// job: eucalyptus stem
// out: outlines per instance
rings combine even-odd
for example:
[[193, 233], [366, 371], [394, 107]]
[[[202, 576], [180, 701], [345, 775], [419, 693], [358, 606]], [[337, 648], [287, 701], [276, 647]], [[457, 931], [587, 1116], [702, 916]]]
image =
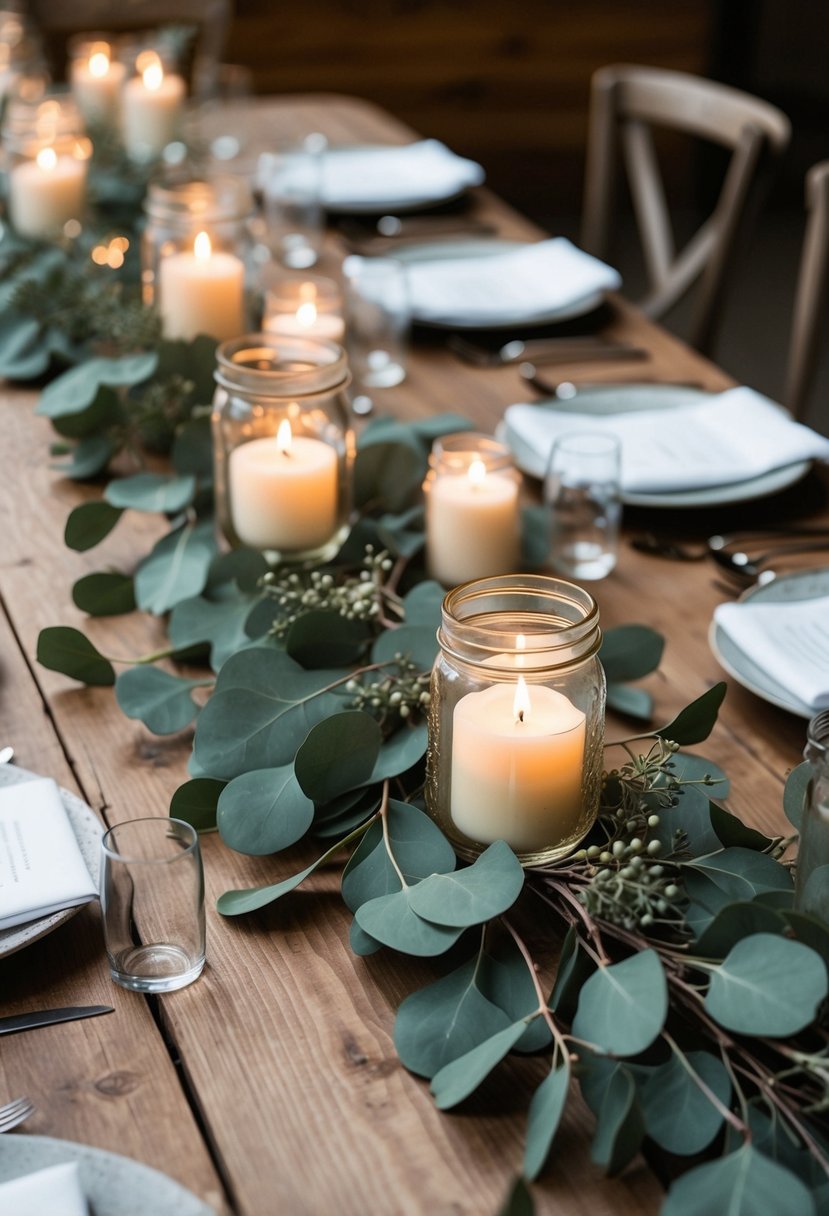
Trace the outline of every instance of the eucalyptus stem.
[[559, 1029], [553, 1017], [540, 984], [535, 964], [524, 941], [506, 917], [502, 917], [502, 921], [515, 942], [525, 962], [533, 984], [539, 1002], [537, 1013], [543, 1017], [549, 1029], [557, 1047], [563, 1054], [565, 1058], [570, 1058], [571, 1054], [567, 1046], [565, 1038]]
[[383, 790], [379, 813], [382, 824], [384, 845], [390, 861], [400, 881], [402, 890], [407, 890], [409, 885], [398, 865], [391, 846], [388, 824], [389, 780], [385, 779], [383, 785]]
[[668, 1032], [663, 1030], [662, 1037], [668, 1044], [678, 1061], [711, 1104], [722, 1116], [729, 1123], [748, 1140], [752, 1137], [748, 1124], [739, 1118], [730, 1108], [725, 1105], [692, 1066], [686, 1055]]

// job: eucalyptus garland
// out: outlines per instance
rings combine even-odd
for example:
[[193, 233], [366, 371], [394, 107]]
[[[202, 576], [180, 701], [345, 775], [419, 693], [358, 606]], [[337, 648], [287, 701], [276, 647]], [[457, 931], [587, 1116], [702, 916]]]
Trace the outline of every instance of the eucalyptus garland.
[[[244, 855], [272, 855], [309, 836], [318, 842], [319, 858], [298, 873], [263, 887], [225, 892], [217, 905], [226, 917], [248, 914], [288, 895], [323, 864], [346, 854], [341, 894], [353, 917], [349, 942], [359, 956], [386, 949], [436, 960], [434, 982], [408, 996], [397, 1012], [393, 1038], [402, 1064], [429, 1084], [439, 1109], [459, 1107], [514, 1053], [535, 1057], [539, 1081], [528, 1110], [525, 1156], [502, 1209], [513, 1216], [533, 1210], [529, 1184], [555, 1163], [555, 1137], [575, 1078], [596, 1119], [592, 1158], [608, 1174], [620, 1172], [641, 1149], [668, 1185], [662, 1216], [706, 1216], [715, 1210], [764, 1216], [815, 1216], [829, 1207], [829, 1022], [826, 1008], [829, 925], [795, 910], [786, 838], [767, 838], [726, 811], [728, 780], [718, 767], [685, 749], [706, 740], [726, 687], [713, 687], [665, 726], [610, 744], [597, 824], [576, 854], [554, 865], [524, 870], [502, 840], [465, 865], [423, 808], [430, 669], [443, 590], [424, 574], [420, 488], [433, 438], [469, 425], [451, 415], [410, 424], [374, 419], [360, 435], [355, 464], [355, 522], [341, 553], [323, 566], [270, 566], [256, 551], [219, 551], [213, 520], [209, 420], [215, 344], [165, 342], [127, 275], [90, 271], [87, 248], [22, 246], [7, 235], [0, 246], [8, 276], [0, 303], [0, 368], [21, 378], [53, 374], [36, 407], [56, 428], [64, 475], [86, 479], [118, 467], [99, 499], [74, 508], [66, 522], [66, 543], [80, 552], [98, 544], [129, 510], [161, 514], [169, 530], [132, 569], [85, 574], [72, 588], [74, 602], [92, 616], [140, 610], [167, 617], [169, 644], [162, 652], [129, 658], [103, 655], [79, 630], [58, 626], [41, 631], [39, 662], [88, 684], [113, 685], [121, 710], [161, 735], [196, 725], [189, 779], [174, 795], [170, 810]], [[601, 650], [611, 706], [626, 717], [649, 722], [653, 701], [634, 682], [657, 668], [663, 639], [643, 625], [608, 630]], [[802, 809], [808, 768], [801, 764], [785, 783], [784, 810], [796, 830]], [[543, 513], [525, 512], [525, 562], [540, 565], [544, 554]], [[78, 277], [83, 323], [64, 305]], [[169, 471], [147, 467], [146, 452], [169, 452]]]

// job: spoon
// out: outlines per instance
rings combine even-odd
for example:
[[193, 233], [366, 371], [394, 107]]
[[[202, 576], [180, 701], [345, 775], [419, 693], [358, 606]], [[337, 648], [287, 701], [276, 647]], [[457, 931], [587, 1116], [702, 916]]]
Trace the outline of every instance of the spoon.
[[747, 553], [740, 550], [729, 552], [709, 546], [709, 553], [712, 559], [733, 578], [748, 585], [757, 581], [771, 581], [775, 576], [774, 572], [763, 569], [769, 559], [778, 556], [821, 550], [829, 547], [829, 534], [821, 540], [814, 537], [810, 540], [774, 546], [763, 553], [753, 557]]
[[8, 764], [12, 762], [14, 755], [14, 748], [10, 746], [4, 746], [0, 751], [0, 765]]

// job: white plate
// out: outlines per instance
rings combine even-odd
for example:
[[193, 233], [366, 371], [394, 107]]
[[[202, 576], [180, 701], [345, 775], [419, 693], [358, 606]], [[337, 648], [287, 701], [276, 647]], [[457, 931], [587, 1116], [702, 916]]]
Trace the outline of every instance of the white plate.
[[[581, 390], [571, 399], [534, 402], [538, 409], [553, 408], [557, 411], [601, 417], [634, 410], [661, 410], [697, 404], [711, 395], [704, 390], [670, 385], [626, 383], [607, 387]], [[622, 493], [622, 502], [628, 505], [652, 508], [707, 507], [745, 501], [777, 493], [801, 479], [811, 467], [811, 461], [801, 461], [755, 477], [725, 485], [666, 493]], [[532, 477], [544, 479], [545, 463], [538, 453], [517, 441], [502, 419], [496, 429], [496, 437], [510, 448], [519, 468]]]
[[[741, 685], [766, 701], [806, 719], [811, 719], [817, 712], [795, 698], [783, 687], [769, 677], [767, 673], [743, 653], [733, 640], [712, 620], [709, 630], [709, 641], [713, 654], [724, 669]], [[826, 596], [829, 592], [829, 566], [818, 569], [800, 571], [773, 579], [768, 583], [750, 588], [740, 597], [739, 602], [775, 603], [799, 601]]]
[[[387, 213], [414, 212], [459, 199], [473, 187], [483, 184], [485, 177], [484, 169], [476, 162], [448, 151], [445, 161], [446, 169], [455, 169], [454, 175], [448, 171], [443, 183], [425, 178], [420, 188], [407, 195], [391, 192], [384, 197], [380, 196], [355, 200], [332, 194], [323, 174], [323, 206], [334, 213], [346, 215], [382, 215]], [[355, 152], [374, 154], [381, 157], [390, 151], [398, 151], [406, 145], [348, 145], [329, 148], [325, 153], [325, 161], [332, 161]]]
[[[455, 240], [446, 239], [404, 244], [389, 251], [388, 256], [404, 263], [420, 262], [462, 258], [477, 258], [510, 252], [530, 242], [520, 242], [496, 238], [462, 238]], [[585, 315], [601, 305], [607, 294], [603, 291], [594, 291], [545, 314], [518, 318], [502, 318], [486, 323], [454, 320], [450, 323], [413, 316], [416, 323], [425, 327], [442, 330], [521, 329], [563, 321]]]
[[[89, 806], [70, 791], [60, 788], [60, 794], [83, 857], [94, 883], [98, 886], [100, 859], [100, 843], [104, 829], [98, 818]], [[39, 939], [58, 927], [80, 911], [80, 906], [61, 910], [35, 920], [0, 931], [0, 958], [9, 955]], [[39, 778], [37, 774], [10, 764], [0, 766], [0, 787]]]
[[77, 1143], [39, 1136], [5, 1134], [0, 1139], [0, 1183], [58, 1164], [77, 1162], [83, 1191], [96, 1216], [216, 1216], [215, 1211], [192, 1193], [165, 1175], [131, 1159]]

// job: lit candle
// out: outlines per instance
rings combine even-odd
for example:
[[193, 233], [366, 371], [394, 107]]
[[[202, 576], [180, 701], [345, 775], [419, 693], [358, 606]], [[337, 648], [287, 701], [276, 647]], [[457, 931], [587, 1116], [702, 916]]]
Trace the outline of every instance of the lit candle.
[[564, 840], [577, 832], [582, 815], [582, 780], [585, 740], [585, 715], [562, 694], [543, 685], [533, 685], [531, 695], [523, 676], [519, 676], [517, 685], [502, 682], [462, 697], [454, 709], [451, 766], [450, 814], [455, 825], [467, 838], [485, 844], [501, 838], [518, 851], [532, 851]]
[[14, 166], [9, 174], [9, 208], [12, 225], [20, 235], [35, 238], [49, 238], [60, 233], [67, 221], [80, 218], [84, 208], [87, 158], [57, 153], [52, 146], [41, 148], [34, 160], [28, 160]]
[[431, 482], [426, 499], [426, 530], [428, 563], [432, 577], [446, 586], [453, 586], [476, 578], [504, 574], [516, 569], [520, 553], [519, 533], [518, 485], [512, 477], [488, 471], [482, 459], [472, 459], [465, 473], [458, 475], [439, 475]]
[[87, 124], [94, 126], [115, 125], [118, 114], [120, 94], [126, 71], [124, 64], [112, 60], [110, 46], [105, 42], [93, 43], [89, 50], [88, 58], [79, 57], [72, 62], [71, 71], [72, 92]]
[[199, 334], [206, 334], [220, 341], [240, 335], [244, 330], [244, 265], [241, 259], [227, 252], [213, 252], [208, 234], [201, 231], [195, 238], [193, 250], [163, 256], [159, 264], [158, 301], [164, 335], [168, 338], [191, 340]]
[[127, 82], [122, 97], [122, 115], [124, 144], [129, 155], [139, 160], [149, 160], [159, 156], [168, 143], [176, 137], [185, 94], [184, 80], [177, 74], [165, 74], [160, 58], [153, 52], [146, 52], [138, 61], [140, 74]]
[[334, 281], [320, 279], [316, 281], [282, 281], [277, 289], [267, 293], [263, 326], [266, 331], [283, 336], [313, 338], [341, 342], [344, 336], [345, 327], [343, 318], [339, 310], [342, 305]]
[[318, 549], [331, 539], [337, 529], [338, 481], [338, 462], [336, 450], [330, 445], [313, 437], [292, 435], [290, 424], [286, 418], [280, 425], [277, 436], [252, 440], [233, 448], [228, 460], [228, 480], [231, 519], [237, 536], [243, 544], [259, 550], [298, 551]]

